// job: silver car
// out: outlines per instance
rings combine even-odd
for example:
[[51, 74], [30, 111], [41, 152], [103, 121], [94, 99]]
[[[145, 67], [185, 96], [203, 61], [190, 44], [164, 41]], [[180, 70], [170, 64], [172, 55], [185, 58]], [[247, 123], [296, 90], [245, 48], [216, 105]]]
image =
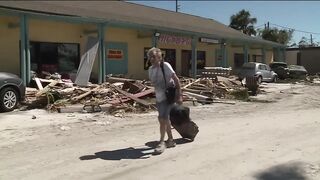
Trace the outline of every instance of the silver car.
[[10, 73], [0, 72], [0, 112], [6, 112], [14, 110], [17, 106], [19, 102], [24, 100], [26, 87], [25, 89], [25, 87], [22, 80], [16, 75]]
[[240, 80], [244, 79], [245, 77], [252, 76], [256, 77], [259, 84], [262, 82], [276, 82], [277, 80], [277, 74], [273, 71], [271, 69], [268, 65], [261, 63], [251, 62], [247, 62], [249, 63], [244, 63], [240, 70], [238, 71], [238, 75]]

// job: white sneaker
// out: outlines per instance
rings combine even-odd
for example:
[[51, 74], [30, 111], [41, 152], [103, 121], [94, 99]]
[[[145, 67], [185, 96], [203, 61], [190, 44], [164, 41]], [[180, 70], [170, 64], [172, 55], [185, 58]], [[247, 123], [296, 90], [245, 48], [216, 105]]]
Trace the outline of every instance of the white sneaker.
[[160, 142], [156, 148], [155, 148], [154, 152], [155, 154], [159, 154], [163, 153], [166, 147], [165, 143], [164, 142]]
[[166, 147], [168, 148], [172, 148], [176, 146], [176, 144], [174, 140], [172, 138], [171, 140], [167, 140], [166, 143]]

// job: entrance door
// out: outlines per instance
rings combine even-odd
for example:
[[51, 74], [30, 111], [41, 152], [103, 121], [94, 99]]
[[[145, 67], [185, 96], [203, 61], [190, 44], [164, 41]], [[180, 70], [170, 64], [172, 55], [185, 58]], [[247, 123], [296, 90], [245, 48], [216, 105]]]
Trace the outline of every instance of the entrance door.
[[234, 68], [236, 69], [241, 68], [244, 63], [244, 54], [240, 53], [234, 53]]
[[128, 47], [127, 43], [119, 42], [106, 42], [106, 74], [127, 74], [128, 72]]
[[223, 61], [222, 50], [220, 49], [216, 49], [215, 52], [216, 57], [215, 58], [216, 62], [215, 65], [217, 67], [223, 67], [224, 65]]
[[181, 57], [181, 74], [182, 76], [186, 76], [189, 77], [189, 71], [191, 68], [191, 61], [192, 51], [188, 50], [182, 50]]

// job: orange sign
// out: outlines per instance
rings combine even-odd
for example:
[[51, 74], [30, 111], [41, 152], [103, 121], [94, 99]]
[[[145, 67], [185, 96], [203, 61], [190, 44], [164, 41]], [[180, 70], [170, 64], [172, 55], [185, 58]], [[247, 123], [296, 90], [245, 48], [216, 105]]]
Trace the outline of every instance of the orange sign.
[[107, 58], [110, 60], [122, 60], [123, 58], [123, 51], [118, 49], [108, 49], [107, 52]]

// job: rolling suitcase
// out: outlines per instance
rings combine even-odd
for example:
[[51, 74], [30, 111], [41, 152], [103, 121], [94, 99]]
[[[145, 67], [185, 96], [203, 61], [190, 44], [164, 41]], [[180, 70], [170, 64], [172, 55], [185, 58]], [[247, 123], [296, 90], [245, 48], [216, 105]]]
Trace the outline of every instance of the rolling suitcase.
[[199, 127], [191, 120], [189, 115], [190, 113], [190, 109], [187, 107], [180, 105], [174, 105], [171, 110], [170, 113], [170, 120], [172, 125], [183, 138], [189, 139], [193, 141], [199, 131]]

